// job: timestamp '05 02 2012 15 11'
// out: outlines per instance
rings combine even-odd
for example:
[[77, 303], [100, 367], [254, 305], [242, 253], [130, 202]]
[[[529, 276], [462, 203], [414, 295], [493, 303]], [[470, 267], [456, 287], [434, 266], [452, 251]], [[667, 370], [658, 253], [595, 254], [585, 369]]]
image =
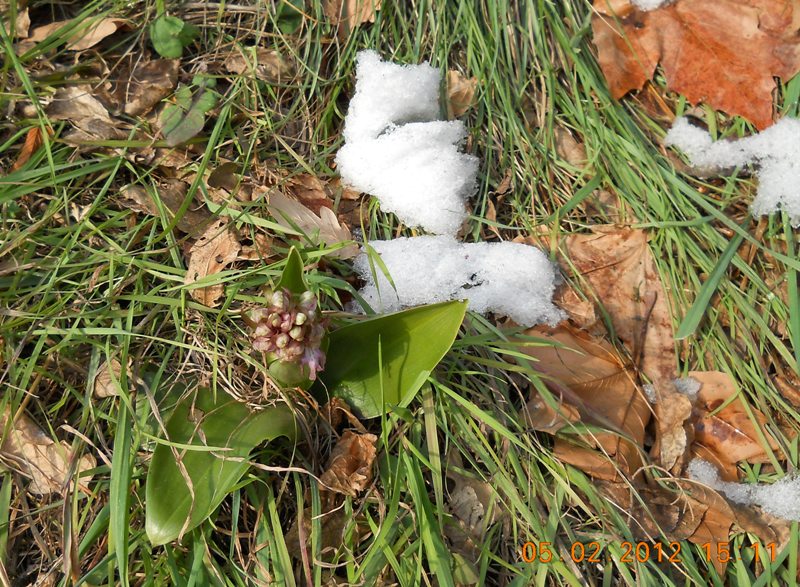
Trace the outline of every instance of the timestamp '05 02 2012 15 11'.
[[[632, 542], [622, 541], [620, 545], [619, 562], [631, 564], [649, 562], [681, 563], [681, 542], [671, 542], [667, 544], [642, 542]], [[521, 559], [527, 563], [549, 563], [555, 560], [565, 560], [565, 557], [554, 552], [552, 542], [525, 542], [521, 549]], [[584, 542], [573, 542], [570, 547], [569, 559], [576, 563], [585, 562], [602, 562], [601, 554], [604, 548], [598, 541]], [[741, 560], [741, 552], [737, 555], [731, 552], [729, 541], [714, 544], [706, 543], [700, 545], [707, 562], [715, 562], [725, 563], [735, 560]], [[776, 545], [769, 542], [763, 550], [758, 542], [740, 548], [752, 550], [753, 559], [760, 560], [760, 554], [765, 553], [771, 562], [775, 561]]]

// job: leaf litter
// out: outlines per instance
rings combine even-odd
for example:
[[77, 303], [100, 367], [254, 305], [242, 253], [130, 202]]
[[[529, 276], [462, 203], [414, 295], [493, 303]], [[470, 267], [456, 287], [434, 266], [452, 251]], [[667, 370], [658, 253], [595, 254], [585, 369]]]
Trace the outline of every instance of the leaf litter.
[[[796, 33], [800, 16], [800, 6], [793, 0], [680, 0], [654, 10], [642, 10], [627, 0], [594, 0], [592, 21], [593, 41], [598, 50], [598, 60], [613, 97], [618, 99], [633, 90], [639, 90], [654, 75], [657, 63], [662, 65], [668, 88], [682, 94], [693, 104], [702, 102], [733, 115], [740, 115], [754, 123], [759, 130], [771, 126], [773, 118], [773, 95], [776, 77], [787, 81], [800, 71], [800, 47]], [[747, 50], [742, 50], [742, 38], [747, 38]], [[656, 8], [655, 3], [648, 2], [649, 8]]]
[[[750, 406], [729, 375], [719, 372], [690, 372], [686, 378], [676, 378], [676, 358], [666, 295], [657, 273], [644, 231], [618, 226], [594, 226], [591, 233], [566, 236], [563, 249], [568, 257], [563, 262], [590, 290], [605, 312], [588, 313], [583, 299], [576, 295], [558, 297], [568, 315], [580, 317], [582, 329], [564, 321], [554, 329], [537, 328], [526, 330], [525, 350], [548, 393], [536, 388], [522, 412], [523, 421], [532, 428], [555, 436], [553, 455], [591, 475], [602, 494], [626, 513], [637, 535], [655, 541], [662, 533], [671, 540], [688, 540], [697, 544], [726, 542], [732, 529], [743, 529], [781, 547], [789, 541], [789, 524], [785, 518], [794, 515], [793, 506], [755, 509], [747, 506], [764, 504], [766, 496], [785, 489], [783, 504], [790, 504], [800, 484], [788, 477], [775, 489], [738, 483], [738, 463], [771, 463], [785, 458], [776, 439], [766, 430], [767, 418], [758, 410]], [[687, 463], [715, 461], [700, 472], [703, 486], [681, 477]], [[647, 471], [649, 460], [675, 474], [656, 481]], [[648, 402], [644, 388], [647, 380], [652, 381], [653, 405]], [[610, 332], [625, 346], [617, 349], [605, 340]], [[596, 318], [605, 313], [609, 319], [609, 330]], [[720, 573], [727, 564], [713, 561]], [[746, 495], [738, 502], [725, 497]]]
[[[241, 246], [233, 227], [226, 218], [220, 218], [211, 223], [208, 227], [189, 249], [188, 256], [188, 264], [184, 284], [191, 285], [207, 277], [215, 275], [224, 269], [238, 258]], [[217, 307], [219, 298], [224, 294], [224, 284], [214, 284], [203, 287], [196, 287], [189, 290], [191, 296], [200, 303], [209, 307]]]
[[69, 475], [73, 469], [78, 474], [95, 467], [96, 461], [91, 454], [77, 455], [67, 441], [55, 442], [24, 413], [12, 417], [11, 410], [8, 405], [0, 414], [0, 429], [1, 433], [0, 454], [4, 465], [23, 474], [31, 480], [29, 487], [31, 492], [40, 495], [59, 493], [65, 488]]

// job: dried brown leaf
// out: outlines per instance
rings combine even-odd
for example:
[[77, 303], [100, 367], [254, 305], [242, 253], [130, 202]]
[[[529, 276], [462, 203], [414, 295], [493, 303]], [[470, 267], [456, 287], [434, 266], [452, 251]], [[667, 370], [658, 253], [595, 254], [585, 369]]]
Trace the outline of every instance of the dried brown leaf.
[[[701, 383], [694, 415], [694, 442], [713, 454], [717, 462], [735, 467], [736, 463], [743, 461], [754, 463], [769, 462], [767, 450], [760, 438], [763, 435], [771, 452], [782, 458], [780, 446], [776, 440], [765, 428], [768, 419], [758, 410], [752, 407], [747, 408], [745, 398], [740, 394], [735, 382], [728, 374], [720, 372], [690, 372], [688, 375]], [[755, 420], [751, 419], [748, 411], [752, 413]]]
[[[154, 216], [159, 216], [158, 207], [152, 196], [142, 185], [131, 185], [123, 189], [121, 193], [122, 204], [133, 211]], [[158, 197], [165, 208], [174, 216], [182, 206], [189, 188], [188, 184], [179, 180], [166, 180], [161, 183], [157, 192]], [[211, 215], [205, 206], [199, 204], [195, 206], [190, 206], [178, 222], [177, 227], [182, 231], [188, 234], [198, 234], [209, 226]]]
[[255, 261], [259, 260], [264, 261], [270, 257], [272, 249], [272, 239], [265, 234], [257, 233], [252, 238], [252, 245], [244, 244], [248, 241], [243, 240], [241, 249], [239, 255], [239, 259], [244, 260]]
[[460, 117], [471, 108], [474, 104], [478, 80], [474, 77], [468, 78], [456, 70], [448, 70], [446, 79], [448, 116], [450, 119]]
[[347, 495], [354, 496], [368, 487], [372, 481], [373, 475], [373, 465], [376, 454], [375, 444], [378, 438], [372, 434], [357, 434], [348, 430], [343, 433], [333, 450], [326, 469], [320, 477], [324, 489]]
[[526, 426], [535, 430], [554, 434], [559, 430], [573, 422], [580, 421], [580, 414], [577, 408], [563, 401], [563, 398], [557, 398], [558, 408], [554, 408], [535, 390], [531, 390], [531, 398], [522, 409], [520, 413], [523, 422]]
[[[669, 89], [684, 94], [691, 103], [703, 102], [734, 115], [745, 116], [761, 129], [771, 125], [775, 76], [787, 81], [800, 70], [800, 48], [796, 33], [800, 25], [800, 2], [796, 0], [682, 0], [652, 11], [639, 11], [628, 1], [595, 0], [592, 24], [594, 43], [598, 50], [598, 59], [614, 98], [619, 98], [632, 90], [641, 89], [653, 75], [657, 64], [661, 63]], [[746, 38], [746, 51], [741, 45]]]
[[581, 168], [585, 167], [588, 163], [586, 151], [584, 145], [576, 140], [570, 131], [561, 126], [556, 126], [554, 130], [555, 146], [558, 156], [574, 167]]
[[80, 139], [104, 140], [122, 138], [124, 135], [119, 128], [119, 122], [112, 119], [104, 105], [94, 97], [91, 86], [85, 85], [77, 85], [59, 88], [46, 110], [48, 117], [53, 120], [63, 120], [71, 122], [80, 132]]
[[120, 394], [119, 382], [122, 371], [121, 363], [116, 359], [111, 359], [111, 361], [106, 361], [99, 367], [95, 377], [94, 386], [94, 395], [99, 398], [114, 397]]
[[691, 412], [691, 403], [687, 397], [676, 390], [673, 383], [676, 373], [676, 361], [672, 322], [666, 296], [644, 231], [609, 225], [593, 227], [592, 234], [579, 234], [568, 237], [565, 244], [568, 256], [574, 265], [576, 273], [586, 280], [610, 317], [616, 335], [626, 344], [641, 370], [653, 383], [656, 395], [655, 413], [657, 428], [655, 449], [662, 465], [669, 470], [685, 457], [690, 437], [685, 423]]
[[[220, 218], [211, 224], [190, 248], [188, 256], [188, 266], [184, 282], [185, 285], [190, 285], [208, 276], [213, 275], [221, 271], [228, 265], [237, 259], [241, 246], [233, 229], [226, 218]], [[190, 294], [195, 300], [209, 307], [215, 307], [224, 291], [224, 287], [221, 283], [209, 286], [190, 289]]]
[[346, 38], [352, 30], [356, 28], [363, 23], [375, 21], [375, 13], [381, 8], [382, 0], [323, 0], [323, 10], [326, 16], [337, 29], [339, 38]]
[[[74, 51], [81, 51], [92, 47], [121, 28], [126, 26], [126, 20], [117, 18], [104, 18], [84, 29], [81, 24], [77, 24], [77, 28], [71, 34], [66, 45], [66, 49]], [[73, 20], [55, 22], [35, 28], [31, 33], [28, 41], [38, 43], [44, 40], [49, 36], [63, 28], [74, 24]]]
[[[288, 229], [294, 230], [298, 227], [307, 237], [329, 245], [335, 245], [345, 241], [353, 240], [349, 229], [338, 220], [334, 212], [326, 206], [320, 206], [319, 216], [300, 203], [286, 196], [275, 190], [271, 190], [269, 194], [268, 207], [275, 221]], [[360, 252], [356, 245], [350, 245], [330, 253], [331, 256], [343, 259], [348, 259], [354, 257]]]
[[10, 170], [12, 172], [24, 166], [34, 153], [40, 148], [43, 143], [42, 133], [40, 127], [34, 127], [27, 132], [23, 146]]
[[[18, 4], [18, 7], [14, 25], [14, 37], [20, 39], [26, 39], [29, 34], [29, 29], [31, 22], [28, 8], [20, 8]], [[0, 21], [0, 26], [4, 27], [6, 31], [10, 34], [8, 23], [6, 19], [3, 17]], [[0, 12], [6, 13], [3, 16], [7, 15], [8, 6], [4, 7], [0, 6]]]
[[89, 454], [77, 457], [68, 443], [64, 441], [57, 443], [48, 436], [29, 418], [24, 414], [20, 414], [9, 424], [11, 412], [8, 406], [0, 415], [0, 454], [6, 464], [31, 479], [30, 491], [41, 496], [60, 492], [66, 483], [72, 459], [79, 458], [75, 470], [79, 473], [92, 468], [96, 465], [96, 460]]
[[526, 353], [537, 360], [533, 367], [546, 377], [545, 383], [561, 392], [563, 397], [579, 411], [582, 421], [604, 427], [609, 431], [582, 436], [584, 440], [591, 448], [575, 445], [558, 436], [553, 452], [562, 460], [578, 467], [595, 477], [612, 480], [618, 478], [620, 472], [630, 476], [642, 466], [641, 448], [644, 442], [645, 428], [651, 416], [647, 401], [635, 384], [635, 375], [621, 359], [615, 349], [606, 342], [562, 323], [555, 329], [536, 327], [525, 332], [529, 335], [554, 344], [526, 347]]
[[243, 47], [239, 50], [234, 51], [225, 59], [223, 66], [228, 72], [257, 78], [272, 83], [277, 83], [288, 80], [293, 73], [294, 68], [291, 62], [281, 55], [277, 50], [260, 47]]
[[136, 116], [146, 114], [152, 110], [159, 102], [171, 94], [177, 85], [180, 64], [180, 60], [158, 59], [138, 63], [131, 73], [122, 90], [121, 101], [124, 105], [123, 111], [130, 116]]

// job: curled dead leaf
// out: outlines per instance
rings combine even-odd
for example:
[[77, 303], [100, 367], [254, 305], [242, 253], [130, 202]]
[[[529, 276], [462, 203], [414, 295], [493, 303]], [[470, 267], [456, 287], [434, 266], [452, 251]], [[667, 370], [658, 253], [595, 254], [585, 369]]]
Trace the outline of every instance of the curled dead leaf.
[[[158, 197], [162, 204], [170, 213], [170, 221], [180, 209], [185, 199], [189, 186], [186, 182], [178, 180], [164, 180], [152, 195], [147, 189], [139, 185], [128, 186], [121, 191], [121, 199], [124, 206], [136, 212], [154, 216], [159, 216], [159, 209], [153, 197]], [[207, 208], [202, 205], [188, 207], [176, 226], [182, 231], [188, 234], [198, 234], [207, 228], [210, 221], [211, 216]]]
[[373, 475], [372, 469], [376, 454], [376, 436], [372, 434], [357, 434], [348, 430], [344, 432], [334, 448], [326, 469], [320, 477], [324, 489], [347, 495], [354, 496], [368, 487], [372, 481]]
[[766, 430], [767, 417], [758, 410], [746, 405], [746, 399], [740, 394], [735, 382], [728, 374], [720, 372], [690, 372], [690, 376], [702, 384], [698, 396], [694, 414], [694, 442], [712, 454], [717, 462], [735, 467], [736, 463], [743, 461], [754, 463], [769, 462], [768, 450], [782, 459], [779, 442]]
[[[184, 285], [191, 285], [204, 278], [218, 273], [237, 259], [241, 246], [233, 229], [226, 218], [221, 218], [211, 223], [208, 227], [192, 246], [189, 251], [188, 267], [184, 281]], [[207, 286], [192, 288], [189, 293], [195, 300], [209, 307], [215, 307], [224, 291], [224, 287], [221, 283]]]
[[30, 492], [40, 495], [61, 492], [66, 483], [70, 468], [73, 459], [78, 459], [75, 469], [79, 474], [96, 466], [96, 460], [89, 454], [78, 457], [66, 441], [57, 443], [48, 436], [29, 418], [24, 414], [19, 414], [13, 421], [9, 422], [11, 415], [10, 407], [0, 413], [0, 455], [4, 464], [31, 479]]
[[12, 172], [24, 166], [30, 159], [33, 154], [40, 148], [43, 143], [43, 140], [41, 128], [37, 126], [32, 128], [27, 132], [23, 146], [10, 170]]
[[476, 77], [468, 78], [456, 70], [449, 70], [446, 77], [447, 97], [448, 119], [456, 118], [461, 116], [469, 110], [474, 105], [475, 95], [478, 81]]
[[586, 150], [583, 144], [577, 141], [569, 130], [562, 126], [556, 126], [554, 130], [555, 146], [558, 156], [574, 167], [581, 168], [585, 167], [588, 163]]

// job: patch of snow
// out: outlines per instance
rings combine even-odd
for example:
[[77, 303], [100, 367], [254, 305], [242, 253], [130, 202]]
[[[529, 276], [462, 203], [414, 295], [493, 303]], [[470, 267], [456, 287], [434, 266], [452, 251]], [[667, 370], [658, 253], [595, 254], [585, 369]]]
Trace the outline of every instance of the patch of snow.
[[652, 384], [643, 384], [642, 388], [646, 398], [650, 404], [657, 404], [657, 396], [655, 388]]
[[441, 78], [441, 72], [426, 62], [419, 65], [406, 65], [384, 62], [376, 51], [365, 50], [358, 53], [356, 71], [357, 80], [355, 92], [350, 101], [343, 134], [346, 142], [375, 139], [389, 127], [409, 122], [438, 120], [440, 112], [439, 98]]
[[649, 11], [657, 9], [671, 2], [671, 0], [632, 0], [632, 3], [639, 9], [643, 11]]
[[731, 501], [744, 505], [758, 505], [766, 512], [780, 518], [788, 520], [800, 520], [800, 477], [794, 476], [787, 476], [771, 484], [751, 484], [722, 481], [717, 470], [710, 462], [695, 458], [691, 461], [687, 470], [690, 478], [706, 485], [722, 493]]
[[701, 386], [701, 383], [697, 380], [691, 377], [685, 377], [683, 378], [675, 379], [674, 384], [677, 391], [682, 394], [687, 396], [693, 403], [696, 399]]
[[337, 152], [336, 163], [344, 183], [378, 198], [384, 210], [396, 214], [402, 222], [438, 234], [455, 235], [467, 216], [465, 203], [477, 188], [476, 178], [479, 162], [476, 157], [461, 152], [459, 147], [466, 137], [467, 131], [462, 121], [440, 121], [439, 93], [441, 72], [427, 63], [419, 65], [402, 65], [384, 62], [375, 51], [363, 51], [358, 54], [356, 91], [350, 103], [345, 122], [345, 145]]
[[353, 265], [366, 284], [360, 293], [368, 304], [379, 313], [392, 312], [408, 307], [458, 299], [467, 299], [471, 310], [482, 313], [493, 312], [507, 316], [524, 327], [542, 323], [555, 324], [566, 317], [564, 313], [552, 304], [552, 295], [557, 284], [558, 274], [555, 267], [541, 250], [528, 245], [508, 242], [482, 243], [461, 243], [449, 236], [423, 236], [412, 238], [400, 238], [388, 241], [373, 241], [369, 244], [380, 257], [388, 272], [395, 287], [387, 279], [377, 262], [370, 264], [369, 256], [365, 252], [356, 259]]
[[692, 164], [697, 167], [720, 170], [752, 164], [758, 167], [757, 173], [759, 180], [757, 195], [751, 205], [751, 212], [756, 216], [762, 216], [782, 210], [789, 214], [795, 227], [800, 226], [800, 119], [784, 118], [761, 133], [740, 139], [713, 141], [709, 133], [690, 124], [685, 117], [676, 121], [666, 137], [665, 145], [681, 148], [688, 156]]

